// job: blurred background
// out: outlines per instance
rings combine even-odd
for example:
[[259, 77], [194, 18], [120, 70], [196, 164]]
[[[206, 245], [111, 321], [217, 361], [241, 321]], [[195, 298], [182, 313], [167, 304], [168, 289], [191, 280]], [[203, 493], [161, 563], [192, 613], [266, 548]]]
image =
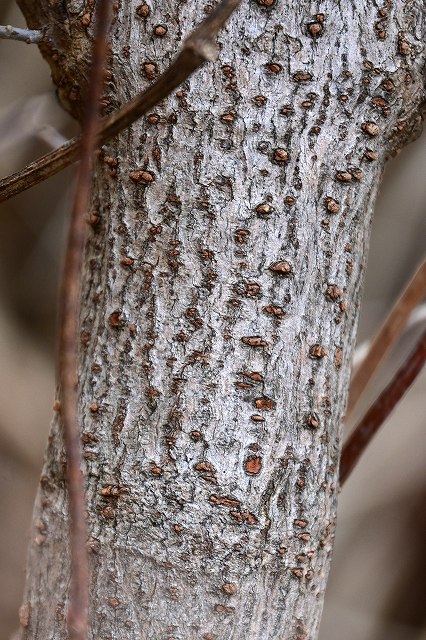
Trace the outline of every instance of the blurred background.
[[[26, 550], [32, 508], [51, 417], [54, 392], [54, 369], [56, 301], [72, 174], [69, 170], [0, 206], [0, 487], [0, 638], [8, 639], [18, 624], [17, 614], [23, 588]], [[374, 441], [342, 491], [339, 504], [336, 545], [321, 632], [321, 640], [426, 640], [426, 370], [419, 378]], [[359, 344], [370, 339], [426, 251], [426, 181], [420, 168], [426, 167], [426, 134], [388, 164], [374, 220], [359, 332]], [[42, 60], [36, 46], [0, 39], [0, 176], [6, 176], [75, 134], [76, 128], [56, 102], [47, 65]], [[381, 368], [363, 404], [364, 409], [390, 379], [424, 327], [426, 314], [416, 313], [402, 341]], [[25, 26], [13, 0], [0, 0], [0, 25]]]

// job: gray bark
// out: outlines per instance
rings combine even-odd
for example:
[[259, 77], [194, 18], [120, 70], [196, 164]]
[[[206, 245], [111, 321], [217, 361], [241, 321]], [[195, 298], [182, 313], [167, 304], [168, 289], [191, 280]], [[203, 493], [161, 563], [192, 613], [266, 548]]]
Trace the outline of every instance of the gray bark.
[[[152, 114], [103, 148], [97, 171], [82, 290], [80, 388], [90, 539], [92, 639], [297, 640], [316, 638], [332, 549], [336, 512], [338, 458], [372, 210], [384, 163], [418, 129], [423, 96], [424, 10], [420, 1], [285, 3], [280, 0], [269, 7], [246, 1], [220, 36], [219, 61], [206, 66]], [[59, 416], [54, 421], [34, 514], [22, 618], [22, 639], [65, 639], [69, 561], [67, 549], [67, 506]], [[166, 67], [182, 39], [204, 15], [200, 3], [165, 0], [138, 11], [138, 2], [124, 2], [116, 8], [106, 102], [109, 110], [126, 101]], [[79, 58], [90, 12], [79, 0], [67, 0], [65, 21], [47, 2], [41, 4], [52, 23], [80, 37], [66, 37], [58, 60], [47, 50], [56, 80], [62, 72], [61, 96], [76, 114], [85, 80], [85, 53], [70, 76], [64, 61]], [[39, 26], [32, 6], [26, 12], [30, 27]], [[157, 24], [168, 27], [163, 38], [152, 34]]]

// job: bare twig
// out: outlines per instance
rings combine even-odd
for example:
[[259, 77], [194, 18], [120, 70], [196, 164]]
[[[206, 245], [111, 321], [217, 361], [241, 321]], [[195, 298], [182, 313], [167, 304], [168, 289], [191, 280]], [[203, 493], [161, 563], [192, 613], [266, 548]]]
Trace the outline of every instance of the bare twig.
[[[217, 48], [215, 42], [218, 32], [224, 25], [231, 14], [239, 5], [242, 0], [222, 0], [215, 10], [195, 29], [185, 42], [183, 48], [169, 68], [146, 91], [132, 99], [114, 114], [105, 119], [101, 124], [97, 136], [97, 146], [106, 142], [143, 115], [169, 95], [176, 88], [196, 71], [204, 63], [215, 59], [217, 55]], [[33, 186], [62, 170], [77, 160], [79, 147], [81, 143], [81, 136], [74, 138], [58, 149], [42, 157], [28, 165], [22, 170], [5, 178], [0, 181], [0, 202], [4, 201]]]
[[61, 410], [67, 461], [67, 469], [70, 521], [71, 581], [70, 603], [68, 615], [68, 630], [70, 640], [86, 640], [88, 629], [88, 583], [87, 532], [84, 478], [81, 469], [82, 456], [78, 415], [78, 394], [77, 383], [80, 285], [86, 222], [85, 218], [89, 205], [94, 157], [94, 151], [96, 147], [98, 124], [98, 105], [103, 86], [104, 68], [107, 48], [106, 39], [112, 15], [112, 0], [102, 0], [96, 4], [95, 37], [86, 108], [83, 124], [80, 151], [80, 162], [77, 174], [76, 189], [69, 230], [62, 285], [60, 314], [61, 318], [59, 341], [59, 374], [61, 394]]
[[413, 310], [426, 295], [426, 259], [415, 272], [373, 340], [366, 356], [355, 373], [351, 382], [346, 418], [352, 413], [355, 406], [367, 385], [377, 369], [380, 363], [393, 345], [401, 335]]
[[41, 29], [33, 30], [14, 27], [10, 25], [0, 25], [0, 39], [9, 39], [24, 42], [28, 44], [37, 44], [44, 40], [44, 31]]
[[339, 480], [342, 485], [358, 461], [369, 442], [387, 417], [415, 379], [423, 367], [426, 357], [426, 331], [424, 331], [418, 343], [407, 359], [397, 372], [390, 383], [380, 395], [359, 423], [343, 448], [341, 459]]

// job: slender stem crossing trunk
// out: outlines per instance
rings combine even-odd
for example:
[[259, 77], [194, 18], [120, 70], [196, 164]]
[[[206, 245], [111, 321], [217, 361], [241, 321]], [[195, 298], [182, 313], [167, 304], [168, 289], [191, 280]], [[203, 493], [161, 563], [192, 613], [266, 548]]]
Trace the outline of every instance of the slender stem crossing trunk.
[[[333, 544], [341, 434], [372, 210], [384, 163], [419, 127], [423, 85], [424, 10], [420, 2], [268, 2], [245, 2], [221, 33], [219, 61], [207, 65], [149, 115], [103, 147], [97, 166], [82, 290], [80, 379], [80, 415], [87, 489], [91, 583], [91, 635], [92, 639], [213, 640], [299, 640], [316, 638]], [[67, 501], [59, 415], [53, 425], [34, 516], [22, 618], [22, 639], [65, 639], [69, 574]], [[107, 111], [119, 107], [166, 68], [182, 40], [202, 18], [209, 5], [165, 0], [160, 3], [116, 3], [107, 91], [103, 101]], [[86, 82], [91, 10], [78, 0], [41, 4], [38, 16], [31, 0], [20, 0], [31, 29], [50, 23], [54, 45], [42, 45], [65, 106], [78, 116]]]

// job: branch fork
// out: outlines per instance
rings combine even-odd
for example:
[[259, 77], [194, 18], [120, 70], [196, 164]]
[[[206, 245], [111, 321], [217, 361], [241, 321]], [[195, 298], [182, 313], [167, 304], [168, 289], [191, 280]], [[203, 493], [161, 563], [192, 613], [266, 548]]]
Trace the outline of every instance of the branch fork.
[[[104, 120], [101, 124], [97, 134], [97, 146], [104, 144], [149, 111], [165, 98], [205, 63], [216, 59], [218, 54], [216, 38], [220, 30], [234, 10], [239, 6], [241, 0], [222, 0], [215, 10], [198, 26], [186, 40], [181, 51], [166, 71], [144, 92], [136, 96], [115, 113]], [[77, 161], [82, 139], [79, 135], [62, 146], [28, 165], [20, 171], [7, 177], [0, 181], [0, 203], [38, 184]]]

